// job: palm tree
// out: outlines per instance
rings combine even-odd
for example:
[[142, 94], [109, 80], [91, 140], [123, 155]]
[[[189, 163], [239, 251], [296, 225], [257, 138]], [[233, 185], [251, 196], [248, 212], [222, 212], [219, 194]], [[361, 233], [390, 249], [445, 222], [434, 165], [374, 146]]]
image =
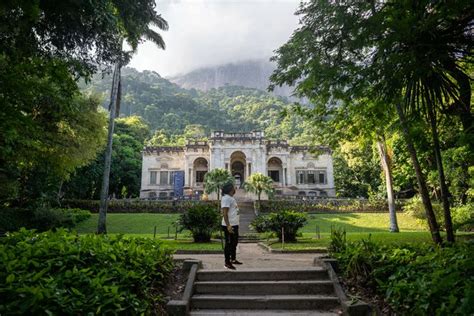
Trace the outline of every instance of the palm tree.
[[205, 190], [206, 194], [210, 194], [217, 191], [217, 199], [220, 200], [220, 193], [223, 186], [228, 183], [234, 183], [234, 178], [228, 170], [221, 168], [217, 168], [205, 174], [204, 182]]
[[[109, 182], [110, 174], [114, 125], [115, 118], [119, 115], [121, 99], [121, 78], [120, 74], [122, 66], [126, 64], [129, 59], [131, 54], [136, 50], [138, 42], [134, 39], [129, 39], [125, 38], [129, 43], [132, 48], [132, 52], [122, 52], [122, 56], [119, 57], [115, 65], [113, 76], [111, 93], [109, 109], [110, 113], [108, 131], [108, 138], [105, 156], [103, 179], [101, 188], [98, 227], [97, 234], [106, 234], [107, 232], [106, 226], [107, 200], [109, 189]], [[161, 49], [165, 49], [165, 44], [161, 35], [150, 28], [151, 26], [155, 26], [162, 30], [168, 30], [168, 23], [160, 15], [154, 14], [151, 18], [149, 25], [143, 30], [142, 37], [153, 42]], [[123, 39], [121, 41], [123, 44]]]
[[273, 181], [271, 178], [260, 173], [254, 173], [249, 176], [244, 184], [244, 189], [249, 192], [256, 193], [257, 195], [257, 214], [260, 210], [261, 200], [261, 193], [264, 192], [270, 195], [274, 190], [273, 185]]

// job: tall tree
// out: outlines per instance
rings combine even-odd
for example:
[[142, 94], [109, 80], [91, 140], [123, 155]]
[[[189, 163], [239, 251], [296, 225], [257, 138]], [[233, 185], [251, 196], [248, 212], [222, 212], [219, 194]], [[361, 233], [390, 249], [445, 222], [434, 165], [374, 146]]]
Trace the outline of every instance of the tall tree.
[[[449, 90], [440, 90], [444, 99], [460, 101], [466, 92], [458, 87], [466, 85], [460, 80], [449, 80], [458, 71], [465, 74], [462, 64], [471, 62], [473, 42], [472, 29], [474, 6], [471, 1], [457, 1], [453, 3], [426, 0], [422, 1], [372, 1], [364, 2], [353, 0], [341, 2], [330, 2], [319, 0], [314, 0], [303, 4], [298, 12], [302, 16], [300, 29], [296, 30], [289, 41], [278, 50], [274, 59], [278, 64], [278, 68], [272, 76], [272, 81], [276, 84], [297, 84], [296, 94], [308, 97], [320, 106], [324, 107], [338, 99], [353, 99], [365, 96], [375, 100], [381, 100], [388, 106], [396, 105], [399, 118], [417, 175], [419, 189], [424, 203], [434, 242], [441, 243], [441, 238], [422, 171], [408, 133], [408, 122], [405, 117], [408, 112], [403, 108], [401, 99], [409, 101], [410, 83], [412, 79], [429, 78], [433, 69], [442, 74], [450, 74], [443, 76], [445, 86], [450, 86]], [[430, 35], [431, 41], [427, 46], [419, 45], [418, 38]], [[419, 66], [418, 56], [424, 56], [422, 67]], [[465, 124], [465, 133], [473, 133], [469, 126]], [[462, 112], [471, 120], [470, 110]], [[468, 103], [463, 101], [462, 105], [466, 108]], [[423, 91], [414, 91], [420, 96]], [[423, 65], [432, 65], [431, 69]], [[456, 70], [449, 70], [450, 65]]]
[[[36, 171], [35, 165], [38, 161], [48, 163], [40, 158], [54, 144], [55, 136], [60, 136], [63, 119], [79, 115], [76, 100], [79, 94], [77, 81], [80, 77], [87, 79], [100, 67], [109, 67], [120, 59], [127, 60], [130, 54], [122, 52], [119, 38], [125, 38], [133, 50], [144, 37], [162, 43], [161, 37], [148, 26], [153, 23], [159, 27], [167, 24], [154, 10], [155, 0], [133, 1], [98, 0], [84, 1], [67, 0], [62, 1], [5, 1], [0, 4], [0, 71], [0, 135], [0, 181], [6, 180], [13, 196], [27, 196], [18, 192], [24, 184], [23, 179], [32, 178], [31, 170]], [[45, 172], [39, 179], [46, 179], [41, 187], [49, 186], [47, 182], [55, 166], [53, 162], [44, 168]], [[82, 162], [73, 166], [71, 170], [81, 165]], [[23, 162], [19, 162], [17, 157], [22, 157]], [[60, 183], [64, 178], [57, 179]]]
[[[108, 199], [109, 187], [110, 171], [112, 156], [112, 147], [114, 128], [114, 122], [120, 111], [121, 97], [121, 76], [120, 74], [122, 66], [126, 63], [125, 55], [116, 62], [112, 84], [109, 110], [110, 114], [108, 132], [108, 140], [105, 154], [104, 171], [101, 192], [98, 225], [98, 234], [107, 234], [106, 223], [107, 205]], [[132, 47], [136, 49], [137, 43], [143, 37], [153, 42], [161, 49], [165, 49], [165, 44], [160, 34], [151, 29], [150, 26], [153, 25], [163, 30], [168, 30], [168, 23], [160, 16], [155, 14], [149, 22], [149, 24], [143, 25], [140, 31], [139, 37], [137, 39], [127, 38], [127, 34], [123, 34]], [[122, 40], [120, 40], [120, 47], [122, 47]], [[138, 41], [135, 43], [134, 40]]]

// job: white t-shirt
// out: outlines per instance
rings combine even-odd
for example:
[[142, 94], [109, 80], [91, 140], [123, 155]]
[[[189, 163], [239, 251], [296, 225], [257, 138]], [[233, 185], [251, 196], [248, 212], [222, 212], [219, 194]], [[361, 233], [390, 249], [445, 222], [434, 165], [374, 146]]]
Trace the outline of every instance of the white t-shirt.
[[[234, 226], [239, 225], [239, 211], [236, 200], [231, 196], [226, 194], [222, 197], [221, 202], [221, 209], [226, 207], [229, 208], [228, 215], [229, 222], [231, 226]], [[224, 220], [224, 218], [222, 218], [222, 226], [226, 226], [226, 224]]]

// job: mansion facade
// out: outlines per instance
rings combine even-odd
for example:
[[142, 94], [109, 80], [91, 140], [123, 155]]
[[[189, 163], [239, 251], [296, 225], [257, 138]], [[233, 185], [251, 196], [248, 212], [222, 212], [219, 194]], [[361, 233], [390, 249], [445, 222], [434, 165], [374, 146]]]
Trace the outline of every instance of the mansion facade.
[[208, 141], [190, 141], [185, 146], [175, 147], [164, 146], [154, 147], [145, 147], [143, 153], [141, 186], [140, 197], [151, 199], [157, 198], [162, 199], [176, 198], [182, 196], [198, 196], [204, 193], [204, 177], [207, 172], [216, 168], [225, 168], [234, 176], [238, 188], [253, 173], [259, 172], [272, 178], [276, 195], [321, 196], [335, 196], [332, 155], [329, 148], [319, 148], [321, 153], [317, 156], [310, 153], [308, 146], [290, 146], [286, 141], [265, 139], [263, 132], [259, 131], [248, 133], [225, 133], [221, 131], [213, 131]]

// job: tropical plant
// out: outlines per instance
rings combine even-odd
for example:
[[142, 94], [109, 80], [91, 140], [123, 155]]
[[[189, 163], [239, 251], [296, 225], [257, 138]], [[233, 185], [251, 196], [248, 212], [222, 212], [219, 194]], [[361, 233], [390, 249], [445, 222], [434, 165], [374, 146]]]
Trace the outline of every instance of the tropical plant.
[[302, 228], [307, 222], [307, 217], [305, 213], [296, 212], [292, 211], [279, 211], [281, 212], [257, 216], [252, 222], [251, 224], [257, 232], [271, 232], [275, 233], [281, 242], [283, 237], [282, 231], [283, 229], [284, 237], [285, 241], [291, 242], [295, 242], [298, 229]]
[[[107, 202], [108, 200], [110, 175], [112, 152], [112, 146], [115, 120], [118, 116], [120, 111], [122, 83], [121, 82], [121, 69], [126, 63], [126, 57], [121, 51], [123, 39], [120, 39], [120, 50], [121, 54], [115, 64], [112, 83], [109, 109], [110, 113], [109, 120], [107, 144], [104, 162], [104, 170], [101, 190], [100, 199], [101, 203], [99, 213], [98, 227], [97, 231], [99, 234], [103, 234], [107, 233], [106, 224]], [[139, 29], [138, 38], [133, 39], [126, 36], [128, 34], [123, 34], [135, 52], [138, 43], [142, 37], [154, 43], [161, 49], [165, 49], [165, 44], [160, 34], [150, 28], [151, 25], [155, 26], [162, 30], [168, 30], [168, 23], [159, 15], [158, 15], [152, 10], [153, 14], [151, 18]]]
[[185, 229], [190, 230], [193, 236], [194, 242], [209, 242], [211, 238], [213, 232], [219, 229], [220, 223], [220, 212], [214, 207], [210, 204], [195, 204], [187, 209], [180, 217], [179, 224], [181, 231]]
[[221, 168], [216, 168], [205, 174], [204, 180], [204, 184], [205, 192], [208, 194], [215, 192], [217, 193], [217, 199], [220, 200], [221, 189], [225, 184], [230, 183], [234, 183], [235, 179], [228, 170]]
[[91, 234], [79, 236], [61, 229], [56, 232], [37, 233], [33, 230], [22, 230], [17, 233], [9, 234], [0, 241], [0, 285], [2, 293], [0, 297], [0, 309], [4, 315], [21, 314], [43, 315], [50, 314], [67, 314], [71, 315], [92, 314], [163, 315], [163, 291], [167, 277], [172, 270], [173, 262], [170, 252], [158, 241], [148, 238], [127, 238], [121, 235], [109, 236]]
[[439, 315], [471, 315], [474, 311], [473, 298], [474, 288], [472, 278], [474, 271], [474, 244], [467, 242], [460, 242], [446, 247], [424, 244], [386, 245], [368, 240], [363, 240], [356, 242], [347, 242], [338, 234], [332, 234], [332, 238], [330, 250], [331, 256], [338, 260], [338, 266], [345, 278], [345, 282], [354, 289], [363, 288], [364, 293], [374, 296], [378, 296], [389, 304], [394, 314]]
[[[343, 106], [347, 103], [366, 97], [373, 101], [380, 101], [379, 106], [397, 111], [399, 121], [418, 181], [418, 185], [434, 242], [438, 243], [442, 241], [437, 221], [433, 211], [425, 178], [410, 130], [410, 123], [430, 110], [426, 106], [424, 113], [416, 110], [416, 116], [403, 105], [403, 99], [407, 105], [422, 105], [427, 102], [449, 104], [447, 109], [459, 114], [459, 118], [463, 123], [463, 134], [471, 146], [473, 142], [473, 118], [470, 107], [471, 89], [467, 74], [468, 68], [461, 65], [472, 63], [473, 38], [471, 34], [473, 5], [471, 1], [460, 1], [455, 4], [427, 0], [414, 3], [410, 1], [376, 1], [362, 2], [353, 0], [342, 2], [312, 1], [302, 3], [298, 13], [302, 15], [300, 27], [288, 42], [276, 51], [274, 59], [278, 65], [271, 79], [276, 84], [296, 84], [296, 95], [307, 97], [316, 105], [315, 110]], [[440, 159], [437, 159], [441, 185], [443, 185]], [[435, 115], [429, 115], [431, 126], [436, 125]], [[453, 232], [448, 232], [448, 240], [454, 241]], [[447, 218], [446, 227], [450, 227], [448, 211], [445, 207]], [[371, 114], [361, 103], [361, 110]], [[433, 133], [433, 142], [437, 142]]]
[[261, 196], [262, 192], [266, 193], [270, 195], [274, 192], [273, 184], [273, 180], [269, 177], [257, 172], [250, 175], [245, 182], [243, 186], [246, 191], [251, 192], [257, 194], [257, 214], [260, 210]]

